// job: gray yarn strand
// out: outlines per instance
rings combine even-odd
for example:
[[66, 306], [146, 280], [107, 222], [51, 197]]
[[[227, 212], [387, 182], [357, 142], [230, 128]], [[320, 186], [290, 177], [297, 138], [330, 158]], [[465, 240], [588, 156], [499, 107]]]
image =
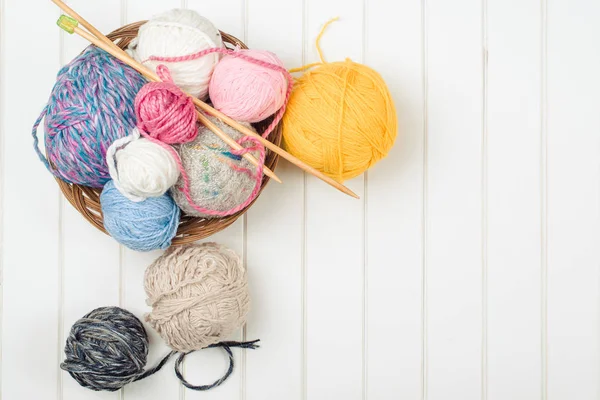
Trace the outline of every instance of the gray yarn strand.
[[186, 380], [181, 371], [181, 366], [185, 357], [192, 352], [180, 354], [175, 363], [175, 374], [184, 386], [190, 389], [198, 391], [206, 391], [221, 385], [221, 384], [227, 380], [234, 370], [234, 357], [231, 348], [233, 347], [247, 349], [255, 349], [261, 346], [257, 344], [260, 340], [259, 339], [247, 342], [240, 342], [230, 341], [217, 343], [206, 347], [207, 348], [213, 348], [220, 347], [224, 349], [228, 356], [229, 360], [229, 365], [228, 369], [223, 376], [212, 383], [208, 385], [193, 385]]

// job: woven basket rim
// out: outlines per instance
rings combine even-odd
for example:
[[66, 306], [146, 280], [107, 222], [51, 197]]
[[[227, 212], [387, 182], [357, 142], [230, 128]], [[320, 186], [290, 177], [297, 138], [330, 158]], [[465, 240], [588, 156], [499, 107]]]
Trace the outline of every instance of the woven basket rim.
[[[260, 191], [256, 198], [244, 209], [235, 214], [220, 218], [204, 218], [182, 215], [176, 236], [172, 239], [172, 246], [182, 245], [206, 238], [230, 226], [254, 204], [269, 181], [269, 177], [264, 175]], [[103, 233], [108, 234], [103, 225], [103, 220], [100, 202], [100, 194], [103, 188], [95, 188], [69, 183], [59, 178], [55, 177], [62, 192], [72, 206], [89, 222]], [[139, 27], [148, 21], [139, 21], [122, 26], [106, 36], [113, 41], [124, 50], [137, 35]], [[220, 30], [223, 41], [230, 47], [248, 48], [241, 40]], [[279, 155], [268, 150], [264, 165], [274, 171], [278, 163]], [[282, 143], [281, 121], [267, 139], [278, 146]], [[269, 120], [253, 125], [259, 132], [265, 129]]]

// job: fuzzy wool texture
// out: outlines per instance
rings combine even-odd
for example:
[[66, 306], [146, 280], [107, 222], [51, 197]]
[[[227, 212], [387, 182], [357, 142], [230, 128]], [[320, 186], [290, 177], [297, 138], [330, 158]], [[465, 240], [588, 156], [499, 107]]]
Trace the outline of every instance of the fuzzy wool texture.
[[[185, 144], [174, 146], [180, 156], [183, 167], [188, 174], [190, 185], [190, 195], [195, 204], [207, 209], [218, 211], [227, 211], [245, 202], [251, 194], [256, 184], [255, 175], [255, 169], [244, 157], [233, 155], [230, 151], [230, 147], [226, 144], [212, 132], [202, 125], [198, 131], [198, 137], [193, 141]], [[204, 214], [198, 211], [191, 206], [182, 190], [184, 182], [180, 176], [179, 182], [170, 190], [173, 198], [184, 214], [207, 218], [215, 218], [215, 216]], [[241, 139], [242, 134], [214, 117], [208, 118], [229, 136], [235, 140]], [[251, 152], [254, 156], [258, 158], [257, 152]], [[243, 123], [249, 128], [254, 130], [250, 125]]]
[[250, 305], [250, 299], [246, 272], [240, 257], [231, 249], [215, 243], [205, 243], [172, 247], [147, 268], [145, 275], [145, 289], [147, 296], [147, 303], [153, 310], [146, 316], [146, 320], [159, 334], [172, 349], [183, 352], [201, 349], [226, 339], [244, 324]]
[[134, 202], [125, 197], [115, 186], [114, 181], [109, 181], [105, 186], [100, 196], [100, 200], [103, 217], [104, 227], [111, 236], [120, 243], [133, 250], [144, 252], [159, 249], [164, 249], [170, 246], [171, 242], [177, 231], [180, 217], [180, 210], [168, 193], [158, 197], [152, 197], [140, 202]]
[[[107, 149], [117, 139], [127, 136], [135, 125], [134, 100], [137, 93], [146, 82], [140, 74], [102, 50], [92, 45], [60, 70], [47, 106], [34, 127], [35, 147], [39, 157], [54, 175], [70, 183], [93, 187], [102, 187], [110, 178], [105, 159]], [[36, 127], [44, 117], [46, 161], [37, 146]]]
[[130, 54], [138, 61], [155, 71], [159, 64], [165, 64], [169, 69], [174, 82], [184, 91], [203, 100], [208, 97], [208, 87], [213, 70], [220, 58], [218, 53], [211, 54], [194, 60], [175, 62], [166, 62], [148, 60], [151, 56], [162, 57], [173, 57], [189, 55], [209, 48], [223, 47], [222, 39], [219, 31], [210, 21], [192, 10], [180, 9], [175, 9], [155, 16], [139, 28], [138, 37], [132, 41], [129, 47]]
[[[215, 68], [209, 87], [210, 98], [215, 108], [233, 119], [252, 123], [261, 121], [276, 113], [285, 103], [288, 84], [287, 77], [282, 73], [231, 55], [225, 55]], [[237, 51], [241, 54], [262, 61], [283, 67], [283, 62], [274, 54], [267, 51], [250, 49]]]
[[150, 197], [159, 197], [166, 193], [177, 181], [179, 177], [179, 171], [177, 163], [173, 156], [169, 151], [157, 144], [145, 138], [141, 138], [138, 129], [134, 128], [131, 135], [117, 140], [110, 146], [107, 152], [107, 163], [112, 180], [116, 188], [128, 199], [135, 202], [142, 201]]

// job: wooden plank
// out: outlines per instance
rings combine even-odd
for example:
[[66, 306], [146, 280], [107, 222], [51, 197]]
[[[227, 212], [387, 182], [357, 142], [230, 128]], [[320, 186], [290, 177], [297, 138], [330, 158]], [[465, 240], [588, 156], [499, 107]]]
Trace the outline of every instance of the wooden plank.
[[[145, 323], [144, 315], [151, 310], [146, 304], [146, 295], [144, 289], [144, 274], [146, 267], [162, 254], [162, 251], [154, 251], [146, 253], [137, 252], [123, 247], [121, 256], [122, 270], [122, 306], [132, 312], [142, 320], [150, 339], [150, 349], [148, 366], [153, 366], [171, 350], [154, 329]], [[173, 361], [170, 361], [160, 372], [144, 380], [128, 385], [123, 391], [125, 400], [153, 400], [183, 398], [183, 388], [177, 379], [173, 370]], [[125, 0], [123, 10], [123, 23], [129, 23], [149, 19], [154, 15], [181, 6], [181, 0]]]
[[426, 398], [430, 400], [457, 398], [464, 400], [480, 399], [482, 391], [482, 193], [482, 96], [483, 92], [482, 57], [482, 15], [481, 2], [474, 0], [447, 1], [432, 0], [427, 2], [426, 14], [427, 34], [427, 104], [426, 241]]
[[[312, 399], [343, 398], [349, 400], [361, 399], [363, 390], [363, 350], [364, 304], [363, 300], [364, 272], [364, 199], [356, 200], [336, 191], [310, 175], [306, 184], [306, 249], [305, 254], [306, 274], [306, 387], [305, 396]], [[321, 28], [332, 16], [340, 15], [340, 19], [329, 28], [321, 43], [327, 61], [343, 60], [347, 57], [360, 62], [362, 58], [363, 30], [363, 2], [358, 0], [332, 0], [320, 1], [308, 0], [306, 4], [304, 45], [307, 63], [317, 61], [318, 57], [315, 46], [315, 39]], [[361, 176], [346, 182], [348, 187], [362, 197], [364, 193], [364, 180]]]
[[541, 161], [540, 157], [541, 141], [541, 17], [539, 1], [493, 0], [488, 3], [487, 17], [488, 29], [487, 48], [489, 52], [487, 102], [487, 325], [487, 399], [532, 399], [541, 397], [541, 272]]
[[201, 15], [209, 19], [218, 29], [235, 36], [244, 42], [245, 36], [247, 12], [246, 14], [245, 1], [237, 0], [222, 0], [217, 3], [207, 0], [187, 0], [187, 8], [195, 10]]
[[[2, 185], [3, 219], [2, 223], [3, 239], [1, 253], [3, 269], [2, 365], [9, 367], [2, 368], [2, 395], [3, 399], [56, 398], [61, 394], [58, 366], [63, 351], [59, 346], [59, 328], [61, 284], [61, 238], [59, 228], [59, 190], [52, 176], [39, 161], [32, 148], [31, 127], [47, 101], [59, 67], [59, 32], [55, 22], [59, 15], [54, 5], [45, 1], [26, 2], [15, 0], [5, 0], [2, 11], [2, 106], [0, 123], [3, 137], [2, 172], [4, 181]], [[28, 23], [37, 28], [23, 31], [23, 16], [28, 16]], [[43, 143], [43, 129], [39, 129], [39, 136]], [[35, 376], [35, 385], [30, 379]], [[31, 12], [33, 4], [36, 12]]]
[[600, 306], [598, 290], [600, 257], [600, 231], [599, 194], [600, 170], [598, 163], [600, 156], [600, 120], [597, 112], [600, 105], [600, 78], [597, 73], [600, 66], [600, 50], [597, 44], [600, 28], [596, 22], [600, 16], [600, 3], [581, 0], [564, 1], [548, 0], [547, 5], [547, 263], [547, 399], [597, 399], [600, 395], [598, 377], [600, 373]]
[[[390, 3], [383, 0], [367, 1], [366, 18], [366, 63], [381, 73], [394, 97], [400, 126], [397, 143], [388, 156], [368, 172], [366, 232], [367, 254], [367, 295], [367, 350], [367, 393], [368, 398], [387, 398], [393, 392], [398, 398], [415, 399], [421, 398], [422, 386], [422, 336], [423, 198], [423, 168], [424, 120], [422, 8], [419, 2], [398, 0], [390, 10]], [[384, 38], [389, 34], [390, 26], [394, 26], [394, 47]]]
[[[63, 199], [62, 204], [63, 223], [62, 223], [64, 255], [63, 266], [64, 273], [63, 316], [63, 328], [60, 346], [64, 347], [65, 341], [74, 322], [97, 307], [119, 305], [120, 282], [119, 247], [118, 243], [89, 224], [67, 201]], [[101, 9], [106, 12], [99, 12], [99, 5], [85, 0], [70, 0], [69, 5], [103, 32], [109, 32], [120, 26], [120, 0], [104, 1]], [[91, 399], [106, 398], [119, 399], [119, 393], [98, 393], [82, 387], [66, 373], [62, 372], [63, 399]], [[80, 54], [89, 43], [76, 35], [63, 34], [61, 61], [64, 65]]]
[[[187, 0], [187, 8], [192, 9], [213, 22], [217, 28], [244, 40], [245, 11], [241, 0], [225, 0], [217, 3], [204, 0]], [[219, 378], [227, 368], [229, 362], [221, 349], [208, 349], [193, 354], [188, 357], [185, 364], [186, 374], [191, 382], [207, 384]], [[189, 400], [198, 399], [232, 399], [241, 398], [242, 394], [245, 369], [243, 351], [234, 348], [236, 367], [230, 378], [221, 386], [206, 392], [196, 392], [187, 390], [185, 398]], [[231, 248], [245, 258], [245, 216], [240, 218], [230, 227], [204, 240], [221, 243]], [[243, 340], [243, 331], [241, 330], [227, 340]]]
[[[143, 321], [149, 338], [150, 346], [147, 367], [155, 366], [170, 350], [155, 330], [145, 323], [143, 316], [151, 310], [145, 303], [146, 295], [144, 289], [144, 274], [146, 267], [162, 254], [162, 251], [154, 251], [146, 253], [140, 253], [124, 249], [122, 259], [123, 271], [122, 306], [134, 314]], [[130, 384], [123, 391], [125, 400], [146, 400], [177, 399], [181, 390], [179, 383], [173, 370], [173, 361], [171, 361], [159, 372], [141, 381]]]
[[[187, 357], [184, 364], [186, 377], [192, 384], [210, 384], [222, 376], [228, 368], [228, 358], [222, 349], [206, 349], [192, 354]], [[205, 392], [201, 392], [185, 389], [185, 399], [189, 400], [196, 399], [225, 400], [241, 398], [243, 387], [245, 366], [243, 352], [239, 349], [232, 349], [235, 359], [235, 367], [234, 371], [227, 381], [220, 386]], [[242, 217], [225, 230], [217, 233], [201, 242], [215, 242], [223, 244], [237, 252], [240, 256], [244, 257], [244, 218]], [[242, 328], [230, 337], [222, 339], [240, 341], [244, 339], [244, 334]]]
[[[253, 304], [246, 331], [248, 339], [261, 338], [261, 349], [247, 353], [246, 385], [245, 398], [249, 400], [285, 399], [299, 400], [303, 398], [303, 378], [304, 374], [303, 351], [303, 267], [304, 175], [299, 169], [281, 160], [276, 172], [283, 181], [283, 185], [271, 182], [247, 215], [247, 257], [251, 292]], [[302, 64], [302, 21], [303, 14], [302, 1], [276, 2], [269, 0], [253, 0], [248, 3], [248, 14], [247, 43], [252, 48], [266, 49], [275, 53], [281, 58], [288, 69]], [[277, 33], [286, 32], [285, 36]]]
[[2, 90], [6, 78], [5, 73], [5, 50], [6, 46], [5, 41], [5, 0], [0, 0], [0, 284], [0, 375], [0, 399], [2, 396], [2, 350], [3, 346], [2, 323], [3, 308], [4, 300], [3, 291], [4, 283], [4, 259], [3, 255], [4, 235], [4, 214], [5, 210], [4, 206], [5, 170], [5, 130], [6, 126], [2, 123], [5, 110], [6, 97]]
[[174, 8], [181, 8], [185, 0], [124, 0], [125, 22], [127, 23], [131, 23], [144, 20], [149, 20], [155, 15], [168, 11]]
[[[63, 357], [64, 338], [73, 321], [96, 306], [119, 303], [142, 319], [146, 311], [143, 271], [162, 252], [140, 253], [123, 250], [86, 223], [61, 197], [56, 184], [31, 150], [30, 126], [46, 101], [60, 64], [75, 56], [86, 44], [76, 36], [60, 36], [54, 23], [59, 11], [49, 1], [0, 0], [0, 135], [0, 253], [2, 270], [2, 396], [6, 399], [196, 399], [366, 398], [449, 399], [594, 399], [600, 396], [597, 380], [600, 370], [598, 270], [600, 147], [598, 109], [600, 53], [597, 45], [600, 5], [585, 0], [501, 1], [458, 0], [454, 1], [312, 0], [226, 0], [218, 4], [204, 0], [111, 0], [104, 2], [69, 1], [103, 31], [179, 6], [193, 7], [253, 47], [275, 51], [290, 68], [315, 60], [314, 39], [321, 25], [332, 16], [341, 15], [322, 40], [328, 61], [351, 57], [377, 68], [389, 84], [398, 108], [401, 135], [389, 158], [348, 185], [364, 198], [355, 202], [283, 162], [277, 172], [286, 184], [271, 184], [246, 217], [209, 240], [225, 243], [245, 256], [249, 270], [253, 307], [247, 329], [232, 338], [262, 338], [262, 349], [236, 353], [237, 368], [233, 377], [219, 389], [199, 394], [180, 387], [171, 363], [155, 376], [129, 386], [121, 393], [97, 393], [82, 389], [57, 366]], [[193, 354], [186, 363], [186, 376], [193, 382], [210, 382], [226, 369], [226, 359], [218, 349]], [[152, 365], [169, 350], [150, 327]], [[28, 15], [36, 34], [19, 30], [23, 15]], [[486, 43], [489, 56], [486, 76], [482, 50]]]

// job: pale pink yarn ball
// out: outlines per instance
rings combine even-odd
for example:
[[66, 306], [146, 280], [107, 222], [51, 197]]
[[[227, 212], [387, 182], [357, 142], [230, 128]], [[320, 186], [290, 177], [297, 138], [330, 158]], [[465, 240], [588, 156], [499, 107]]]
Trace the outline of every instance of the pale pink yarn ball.
[[[252, 123], [261, 121], [276, 113], [284, 105], [288, 85], [287, 78], [283, 73], [231, 55], [226, 55], [215, 67], [209, 86], [209, 95], [214, 107], [233, 119]], [[239, 50], [238, 53], [268, 63], [283, 67], [282, 61], [273, 53], [267, 51], [251, 49], [247, 50]]]

